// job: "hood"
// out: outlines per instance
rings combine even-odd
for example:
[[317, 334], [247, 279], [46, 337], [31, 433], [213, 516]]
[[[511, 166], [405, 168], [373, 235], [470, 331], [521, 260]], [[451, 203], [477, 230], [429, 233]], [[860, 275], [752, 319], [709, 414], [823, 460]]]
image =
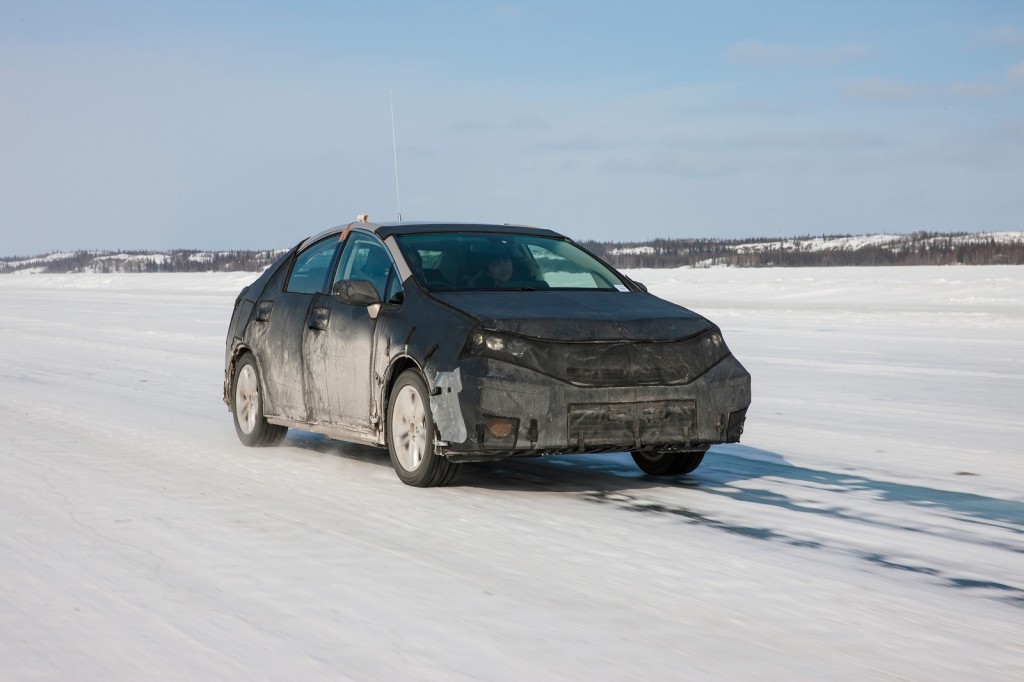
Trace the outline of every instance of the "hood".
[[437, 299], [474, 318], [485, 328], [540, 339], [560, 341], [666, 341], [686, 338], [711, 328], [712, 324], [700, 315], [647, 293], [598, 291], [524, 291], [520, 292], [474, 292], [433, 294]]

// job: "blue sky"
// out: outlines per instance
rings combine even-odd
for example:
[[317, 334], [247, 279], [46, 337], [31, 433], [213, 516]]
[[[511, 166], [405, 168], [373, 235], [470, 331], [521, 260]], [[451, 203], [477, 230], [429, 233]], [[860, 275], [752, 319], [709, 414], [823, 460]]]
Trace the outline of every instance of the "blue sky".
[[403, 219], [533, 223], [580, 239], [630, 240], [694, 236], [718, 238], [934, 230], [1024, 230], [1024, 2], [1014, 1], [586, 2], [63, 2], [4, 0], [0, 13], [0, 256], [83, 248], [265, 248], [291, 245], [303, 236], [368, 213], [376, 220], [397, 219], [388, 91], [394, 95]]

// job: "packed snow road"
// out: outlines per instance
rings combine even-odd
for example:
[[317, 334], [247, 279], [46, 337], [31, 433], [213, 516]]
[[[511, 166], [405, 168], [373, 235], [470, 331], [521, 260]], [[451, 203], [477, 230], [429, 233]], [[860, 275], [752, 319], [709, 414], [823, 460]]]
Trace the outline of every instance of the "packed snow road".
[[467, 466], [454, 488], [417, 490], [398, 483], [385, 452], [292, 432], [281, 448], [248, 450], [238, 443], [221, 396], [223, 338], [234, 295], [252, 274], [0, 276], [0, 680], [393, 679], [1024, 679], [1024, 267], [634, 271], [657, 294], [710, 316], [754, 377], [754, 399], [742, 445], [715, 447], [693, 475], [659, 481], [639, 474], [627, 454], [536, 459]]

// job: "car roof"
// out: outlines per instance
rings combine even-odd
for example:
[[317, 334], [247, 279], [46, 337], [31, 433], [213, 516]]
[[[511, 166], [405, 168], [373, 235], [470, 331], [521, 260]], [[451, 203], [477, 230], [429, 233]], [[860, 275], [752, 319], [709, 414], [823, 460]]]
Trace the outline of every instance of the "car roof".
[[527, 234], [566, 239], [564, 235], [551, 230], [522, 225], [442, 222], [410, 222], [376, 223], [365, 221], [356, 221], [351, 223], [333, 227], [308, 238], [301, 244], [304, 247], [332, 234], [336, 234], [346, 229], [362, 229], [375, 233], [382, 239], [392, 235], [475, 232], [515, 234]]
[[393, 235], [436, 233], [480, 232], [530, 234], [554, 237], [562, 237], [564, 236], [551, 230], [522, 225], [504, 224], [500, 225], [494, 224], [425, 222], [409, 223], [403, 222], [401, 223], [387, 223], [375, 224], [372, 230], [382, 238]]

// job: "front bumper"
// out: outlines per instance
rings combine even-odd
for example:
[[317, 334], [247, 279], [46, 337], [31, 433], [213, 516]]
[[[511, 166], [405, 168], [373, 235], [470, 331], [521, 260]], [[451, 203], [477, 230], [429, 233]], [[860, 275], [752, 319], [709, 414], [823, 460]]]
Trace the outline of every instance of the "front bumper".
[[489, 358], [464, 358], [460, 366], [461, 386], [458, 401], [465, 427], [465, 441], [441, 443], [440, 452], [454, 461], [480, 461], [514, 456], [644, 450], [675, 451], [706, 449], [710, 444], [739, 441], [751, 395], [749, 374], [731, 353], [702, 375], [684, 385], [619, 387], [579, 387], [524, 368]]

